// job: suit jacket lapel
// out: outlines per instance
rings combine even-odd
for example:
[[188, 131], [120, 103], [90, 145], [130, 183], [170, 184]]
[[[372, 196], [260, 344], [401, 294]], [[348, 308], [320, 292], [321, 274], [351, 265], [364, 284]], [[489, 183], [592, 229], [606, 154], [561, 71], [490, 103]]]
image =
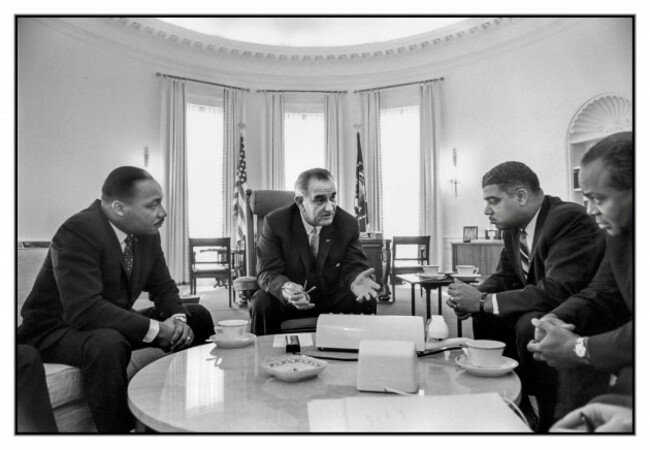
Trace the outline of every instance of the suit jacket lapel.
[[316, 263], [317, 268], [319, 273], [321, 272], [331, 247], [333, 231], [334, 226], [329, 226], [321, 227], [321, 231], [319, 237], [319, 246], [318, 255]]
[[129, 279], [128, 273], [127, 271], [122, 249], [121, 244], [118, 238], [109, 221], [98, 206], [99, 212], [103, 218], [103, 221], [105, 225], [105, 232], [109, 247], [115, 258], [119, 260], [122, 271], [128, 282]]
[[[540, 236], [542, 232], [546, 218], [547, 218], [550, 207], [550, 201], [548, 197], [545, 197], [539, 212], [535, 226], [535, 231], [533, 239], [533, 245], [530, 251], [530, 260], [529, 275], [533, 270], [535, 258], [535, 254], [539, 246]], [[534, 280], [535, 282], [538, 280]]]
[[130, 280], [130, 286], [129, 291], [131, 294], [131, 298], [133, 298], [135, 288], [137, 285], [142, 264], [141, 258], [144, 252], [141, 250], [142, 244], [140, 238], [134, 235], [133, 252], [133, 259], [134, 259], [131, 276], [126, 278]]
[[298, 251], [300, 257], [305, 267], [305, 273], [308, 274], [310, 265], [310, 254], [309, 245], [307, 237], [303, 223], [299, 211], [297, 211], [294, 215], [292, 222], [292, 235], [296, 236], [296, 240], [295, 245]]

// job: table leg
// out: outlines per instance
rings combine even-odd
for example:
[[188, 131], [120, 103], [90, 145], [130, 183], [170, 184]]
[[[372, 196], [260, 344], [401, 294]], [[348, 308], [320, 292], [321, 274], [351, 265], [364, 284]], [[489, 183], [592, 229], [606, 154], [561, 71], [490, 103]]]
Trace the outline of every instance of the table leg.
[[427, 315], [425, 321], [426, 322], [431, 316], [431, 312], [430, 295], [431, 289], [426, 287], [425, 286], [426, 296], [426, 307]]
[[438, 289], [438, 314], [442, 316], [442, 286], [439, 286]]
[[415, 285], [411, 283], [411, 300], [412, 312], [412, 316], [415, 316]]

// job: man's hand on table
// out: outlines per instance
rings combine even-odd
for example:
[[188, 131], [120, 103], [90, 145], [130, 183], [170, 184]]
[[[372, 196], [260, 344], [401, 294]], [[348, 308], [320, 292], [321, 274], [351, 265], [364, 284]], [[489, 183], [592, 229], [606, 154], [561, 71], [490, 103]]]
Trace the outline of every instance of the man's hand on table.
[[380, 287], [380, 285], [376, 283], [372, 277], [374, 273], [374, 268], [370, 268], [360, 273], [351, 284], [351, 290], [355, 296], [357, 302], [361, 303], [361, 302], [370, 300], [377, 297], [377, 291]]

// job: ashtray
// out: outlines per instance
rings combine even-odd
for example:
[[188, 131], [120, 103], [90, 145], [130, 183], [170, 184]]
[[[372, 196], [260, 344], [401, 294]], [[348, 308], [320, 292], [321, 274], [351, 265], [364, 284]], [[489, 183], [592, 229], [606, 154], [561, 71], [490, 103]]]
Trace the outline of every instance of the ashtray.
[[324, 370], [327, 365], [326, 362], [315, 358], [303, 355], [291, 355], [265, 360], [261, 365], [262, 369], [267, 373], [274, 376], [279, 379], [286, 381], [298, 381], [314, 377]]

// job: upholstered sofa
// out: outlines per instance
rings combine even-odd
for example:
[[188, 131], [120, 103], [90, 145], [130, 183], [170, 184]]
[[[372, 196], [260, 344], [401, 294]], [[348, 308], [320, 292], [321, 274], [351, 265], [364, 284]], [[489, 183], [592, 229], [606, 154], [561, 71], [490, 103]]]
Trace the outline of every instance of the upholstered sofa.
[[[80, 369], [64, 364], [56, 364], [44, 363], [48, 389], [58, 430], [63, 433], [73, 433], [96, 432], [95, 426], [83, 392]], [[22, 248], [19, 245], [17, 263], [17, 326], [21, 323], [20, 309], [30, 291], [37, 274], [47, 253], [47, 248], [38, 247]], [[134, 351], [127, 369], [128, 380], [143, 367], [166, 354], [161, 350], [156, 348], [145, 348]]]

